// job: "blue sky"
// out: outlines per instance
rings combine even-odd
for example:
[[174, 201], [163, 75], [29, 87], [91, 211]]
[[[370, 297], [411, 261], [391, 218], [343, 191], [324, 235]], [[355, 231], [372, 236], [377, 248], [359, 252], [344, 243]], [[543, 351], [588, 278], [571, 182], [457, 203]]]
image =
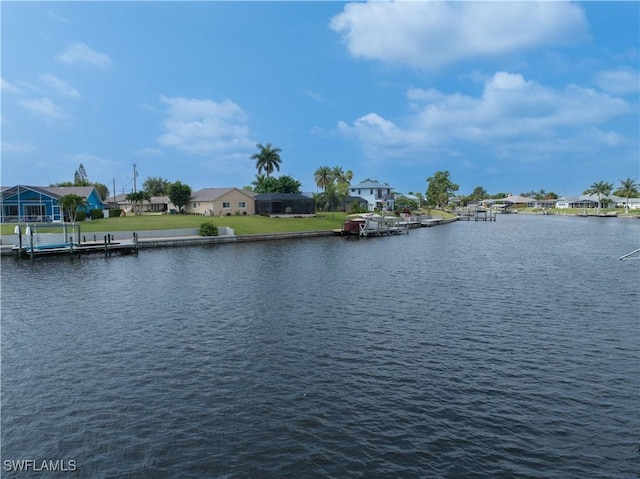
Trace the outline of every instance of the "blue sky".
[[281, 171], [301, 181], [304, 191], [317, 191], [312, 175], [319, 166], [337, 166], [354, 171], [354, 183], [369, 177], [387, 183], [400, 192], [425, 192], [427, 177], [439, 170], [448, 170], [464, 195], [481, 185], [490, 193], [542, 190], [578, 195], [598, 180], [619, 184], [619, 179], [638, 178], [640, 169], [639, 118], [640, 2], [533, 3], [525, 2], [170, 2], [1, 2], [2, 151], [1, 185], [45, 185], [70, 180], [81, 162], [91, 180], [128, 193], [133, 187], [133, 164], [137, 165], [139, 189], [148, 176], [188, 183], [193, 189], [249, 185], [254, 180], [256, 143], [270, 143], [282, 149]]

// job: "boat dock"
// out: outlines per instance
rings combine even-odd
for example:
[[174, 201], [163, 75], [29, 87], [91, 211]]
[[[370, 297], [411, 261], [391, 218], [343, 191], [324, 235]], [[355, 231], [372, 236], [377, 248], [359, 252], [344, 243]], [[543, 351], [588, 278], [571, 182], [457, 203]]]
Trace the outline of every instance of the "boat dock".
[[372, 237], [399, 234], [408, 234], [410, 229], [446, 224], [456, 220], [459, 218], [454, 218], [446, 220], [442, 217], [399, 216], [401, 217], [391, 216], [383, 217], [374, 213], [352, 214], [345, 220], [342, 229], [334, 230], [334, 233], [345, 236]]
[[496, 221], [497, 214], [496, 210], [480, 208], [475, 209], [471, 208], [460, 208], [457, 212], [459, 220], [464, 221]]
[[25, 257], [32, 259], [43, 256], [90, 254], [102, 253], [106, 256], [110, 256], [115, 253], [122, 254], [138, 254], [138, 234], [133, 232], [132, 239], [115, 241], [113, 234], [105, 235], [102, 241], [98, 241], [94, 235], [93, 241], [86, 241], [86, 237], [80, 238], [80, 230], [78, 225], [63, 225], [61, 233], [46, 233], [46, 228], [26, 225], [24, 232], [20, 226], [16, 226], [15, 232], [18, 237], [18, 244], [11, 247], [11, 252], [20, 258]]
[[36, 259], [34, 257], [61, 255], [98, 254], [104, 254], [104, 256], [110, 256], [115, 253], [122, 254], [138, 254], [138, 242], [137, 235], [134, 234], [134, 239], [130, 240], [116, 241], [111, 241], [105, 236], [104, 242], [95, 242], [77, 243], [73, 242], [65, 243], [57, 243], [34, 245], [31, 244], [22, 246], [17, 245], [12, 247], [11, 251], [19, 257], [27, 257], [31, 259]]

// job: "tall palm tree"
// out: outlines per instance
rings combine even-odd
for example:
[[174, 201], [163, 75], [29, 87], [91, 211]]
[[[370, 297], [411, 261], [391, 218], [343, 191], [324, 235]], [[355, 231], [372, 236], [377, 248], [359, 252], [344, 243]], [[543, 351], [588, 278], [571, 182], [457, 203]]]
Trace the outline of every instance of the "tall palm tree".
[[60, 206], [66, 212], [68, 217], [71, 221], [75, 223], [78, 209], [84, 207], [88, 205], [86, 198], [78, 195], [72, 194], [68, 194], [59, 198], [58, 202]]
[[614, 186], [610, 183], [601, 181], [592, 184], [589, 189], [585, 191], [585, 194], [597, 195], [598, 199], [598, 204], [597, 211], [599, 214], [601, 207], [601, 201], [603, 196], [609, 196]]
[[321, 166], [315, 171], [314, 175], [314, 179], [318, 187], [325, 191], [328, 186], [333, 183], [333, 171], [331, 167], [325, 166]]
[[344, 177], [344, 173], [343, 168], [339, 166], [335, 166], [332, 170], [334, 180], [338, 182], [342, 182]]
[[624, 196], [626, 200], [625, 205], [625, 213], [628, 213], [629, 207], [629, 198], [634, 196], [634, 195], [638, 194], [638, 186], [636, 182], [632, 179], [628, 177], [626, 180], [620, 180], [621, 187], [620, 192]]
[[272, 147], [271, 142], [264, 145], [257, 143], [257, 147], [260, 151], [250, 157], [256, 161], [256, 167], [259, 174], [264, 171], [268, 180], [271, 173], [275, 170], [279, 171], [280, 169], [281, 158], [280, 157], [281, 149]]

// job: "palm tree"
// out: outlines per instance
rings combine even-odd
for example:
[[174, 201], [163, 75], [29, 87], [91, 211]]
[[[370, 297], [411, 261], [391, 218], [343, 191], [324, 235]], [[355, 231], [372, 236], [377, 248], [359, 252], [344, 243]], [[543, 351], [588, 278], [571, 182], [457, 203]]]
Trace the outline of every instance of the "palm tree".
[[88, 205], [86, 198], [78, 195], [72, 194], [62, 196], [59, 200], [59, 204], [67, 214], [68, 218], [75, 224], [78, 209], [84, 207]]
[[585, 191], [585, 194], [597, 195], [598, 199], [598, 203], [597, 212], [598, 214], [600, 212], [602, 196], [607, 196], [610, 194], [613, 187], [612, 183], [601, 181], [592, 184], [589, 189]]
[[626, 180], [620, 180], [621, 188], [619, 192], [624, 196], [626, 200], [625, 205], [625, 213], [628, 213], [629, 207], [629, 198], [634, 195], [638, 194], [638, 186], [636, 182], [632, 179], [628, 177]]
[[275, 170], [279, 171], [280, 169], [281, 158], [280, 157], [281, 149], [272, 147], [271, 142], [264, 145], [257, 143], [257, 147], [260, 151], [250, 157], [256, 161], [256, 167], [259, 174], [264, 171], [268, 180], [271, 173]]
[[138, 203], [141, 199], [141, 195], [140, 197], [141, 192], [132, 192], [126, 195], [126, 199], [131, 202], [134, 212], [135, 215], [140, 215], [139, 210]]
[[353, 178], [353, 172], [352, 170], [348, 170], [344, 173], [343, 177], [347, 184], [349, 184], [349, 186]]
[[314, 179], [318, 187], [325, 191], [328, 186], [333, 182], [333, 171], [331, 167], [325, 166], [321, 166], [315, 171], [314, 175]]

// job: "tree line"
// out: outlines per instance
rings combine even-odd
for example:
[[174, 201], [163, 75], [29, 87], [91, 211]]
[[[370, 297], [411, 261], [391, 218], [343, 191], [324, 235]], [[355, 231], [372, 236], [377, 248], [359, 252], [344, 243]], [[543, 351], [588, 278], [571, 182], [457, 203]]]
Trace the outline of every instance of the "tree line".
[[[431, 208], [444, 208], [454, 196], [462, 206], [466, 206], [469, 202], [505, 198], [510, 194], [502, 192], [491, 195], [481, 186], [477, 186], [469, 195], [454, 195], [459, 189], [459, 185], [453, 182], [449, 170], [437, 171], [426, 179], [427, 185], [424, 196], [420, 193], [409, 192], [416, 200], [402, 196], [396, 198], [396, 208], [420, 209], [424, 206]], [[257, 152], [249, 158], [254, 161], [257, 172], [254, 182], [242, 188], [257, 193], [301, 193], [301, 183], [290, 175], [272, 176], [275, 171], [280, 171], [282, 150], [269, 143], [265, 144], [257, 143]], [[352, 170], [344, 171], [342, 167], [320, 166], [314, 173], [314, 180], [319, 191], [314, 194], [317, 206], [326, 211], [333, 211], [344, 205], [349, 195], [349, 187], [354, 175]], [[170, 201], [181, 211], [188, 203], [192, 192], [190, 186], [179, 181], [173, 182], [161, 177], [148, 177], [143, 184], [143, 190], [129, 193], [127, 197], [134, 207], [135, 214], [140, 214], [140, 205], [156, 196], [168, 196]], [[620, 181], [620, 187], [613, 192], [614, 184], [604, 181], [594, 182], [584, 193], [598, 196], [598, 209], [601, 205], [602, 199], [612, 194], [626, 199], [626, 210], [629, 198], [640, 197], [640, 187], [635, 180], [628, 178]], [[57, 183], [51, 186], [95, 186], [103, 201], [109, 196], [109, 191], [105, 184], [90, 182], [84, 166], [80, 164], [74, 175], [74, 181]], [[541, 189], [520, 193], [520, 195], [538, 200], [559, 199], [558, 194]], [[74, 212], [81, 206], [86, 204], [81, 197], [73, 198], [73, 194], [63, 200], [69, 212]]]

